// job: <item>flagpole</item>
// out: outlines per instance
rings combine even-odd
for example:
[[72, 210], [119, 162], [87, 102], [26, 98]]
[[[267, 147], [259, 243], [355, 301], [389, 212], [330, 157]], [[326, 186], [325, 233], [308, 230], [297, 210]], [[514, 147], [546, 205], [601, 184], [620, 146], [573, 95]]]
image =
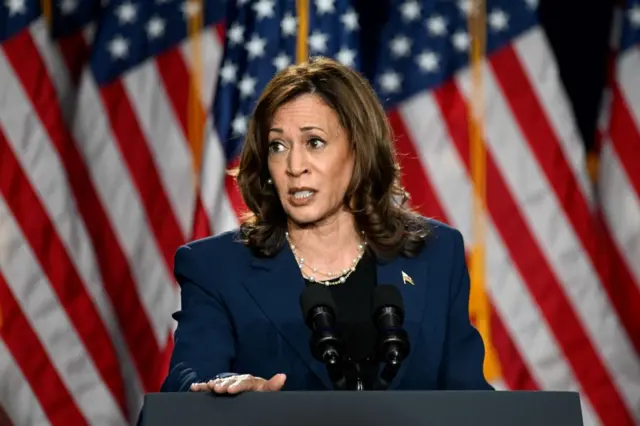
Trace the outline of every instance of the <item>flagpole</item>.
[[297, 41], [296, 50], [296, 63], [301, 63], [308, 60], [308, 29], [309, 25], [308, 21], [309, 13], [309, 4], [308, 0], [296, 0], [296, 6], [298, 21]]
[[469, 127], [471, 174], [473, 184], [472, 201], [473, 209], [472, 226], [473, 238], [470, 263], [471, 286], [470, 303], [470, 312], [475, 319], [476, 325], [483, 339], [485, 346], [485, 352], [484, 373], [487, 380], [492, 381], [501, 376], [498, 360], [492, 345], [490, 324], [491, 310], [486, 288], [486, 149], [483, 138], [484, 132], [484, 96], [483, 71], [486, 47], [486, 9], [485, 0], [472, 0], [468, 18], [468, 30], [471, 42], [470, 50], [471, 86], [471, 95], [469, 113]]
[[202, 164], [205, 116], [201, 102], [201, 93], [203, 70], [202, 52], [201, 47], [200, 36], [203, 26], [204, 5], [202, 0], [188, 0], [187, 7], [193, 7], [194, 12], [188, 14], [188, 35], [192, 56], [189, 81], [187, 121], [187, 136], [192, 153], [193, 165], [193, 176], [196, 193], [198, 192], [200, 175]]

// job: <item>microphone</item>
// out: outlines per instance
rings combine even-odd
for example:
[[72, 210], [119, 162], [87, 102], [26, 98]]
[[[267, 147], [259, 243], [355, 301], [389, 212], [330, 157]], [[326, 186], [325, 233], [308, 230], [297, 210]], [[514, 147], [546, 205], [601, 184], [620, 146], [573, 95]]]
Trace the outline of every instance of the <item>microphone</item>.
[[404, 306], [402, 296], [396, 286], [390, 285], [380, 285], [375, 288], [372, 297], [372, 306], [373, 320], [378, 331], [377, 354], [384, 364], [383, 370], [374, 386], [374, 390], [386, 390], [400, 368], [401, 364], [410, 352], [410, 344], [407, 333], [403, 328], [404, 316]]
[[335, 389], [342, 390], [346, 389], [346, 379], [342, 370], [342, 362], [344, 354], [344, 343], [342, 339], [335, 331], [335, 325], [337, 308], [329, 290], [321, 285], [309, 285], [300, 296], [300, 303], [306, 325], [313, 331], [310, 341], [311, 352], [315, 359], [325, 364]]

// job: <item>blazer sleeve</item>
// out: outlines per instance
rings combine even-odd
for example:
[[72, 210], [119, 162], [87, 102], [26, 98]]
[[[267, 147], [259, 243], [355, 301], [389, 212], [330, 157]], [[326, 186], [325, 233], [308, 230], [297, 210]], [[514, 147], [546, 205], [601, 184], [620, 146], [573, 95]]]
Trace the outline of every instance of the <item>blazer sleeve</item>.
[[450, 299], [444, 358], [440, 373], [440, 385], [442, 389], [453, 390], [493, 390], [492, 386], [486, 381], [483, 370], [484, 354], [484, 345], [480, 334], [471, 323], [469, 315], [470, 281], [465, 256], [463, 238], [459, 231], [455, 231], [452, 281], [450, 287]]
[[235, 343], [234, 334], [230, 318], [214, 281], [216, 275], [208, 271], [207, 267], [197, 251], [188, 246], [181, 246], [175, 254], [174, 274], [181, 289], [181, 309], [172, 316], [178, 322], [174, 337], [174, 347], [167, 376], [161, 388], [162, 392], [171, 392], [188, 391], [192, 383], [213, 379], [216, 375], [230, 371], [235, 355]]

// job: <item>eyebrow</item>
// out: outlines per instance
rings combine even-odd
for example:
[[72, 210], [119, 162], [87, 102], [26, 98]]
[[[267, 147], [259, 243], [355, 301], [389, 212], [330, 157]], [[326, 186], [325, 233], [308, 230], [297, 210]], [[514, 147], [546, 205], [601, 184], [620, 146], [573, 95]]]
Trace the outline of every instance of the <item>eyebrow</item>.
[[[299, 129], [304, 132], [316, 129], [315, 130], [323, 131], [321, 132], [326, 133], [322, 128], [314, 126], [306, 126]], [[274, 127], [269, 130], [270, 132], [283, 133], [283, 130], [280, 128], [276, 128]]]

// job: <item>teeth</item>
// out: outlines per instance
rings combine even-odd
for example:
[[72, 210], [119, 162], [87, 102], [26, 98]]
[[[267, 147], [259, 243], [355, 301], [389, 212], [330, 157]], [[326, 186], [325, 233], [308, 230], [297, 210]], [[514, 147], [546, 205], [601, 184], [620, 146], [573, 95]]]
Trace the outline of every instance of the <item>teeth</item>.
[[305, 190], [307, 191], [299, 191], [294, 193], [294, 198], [299, 199], [304, 199], [310, 197], [312, 194], [313, 196], [313, 191]]

